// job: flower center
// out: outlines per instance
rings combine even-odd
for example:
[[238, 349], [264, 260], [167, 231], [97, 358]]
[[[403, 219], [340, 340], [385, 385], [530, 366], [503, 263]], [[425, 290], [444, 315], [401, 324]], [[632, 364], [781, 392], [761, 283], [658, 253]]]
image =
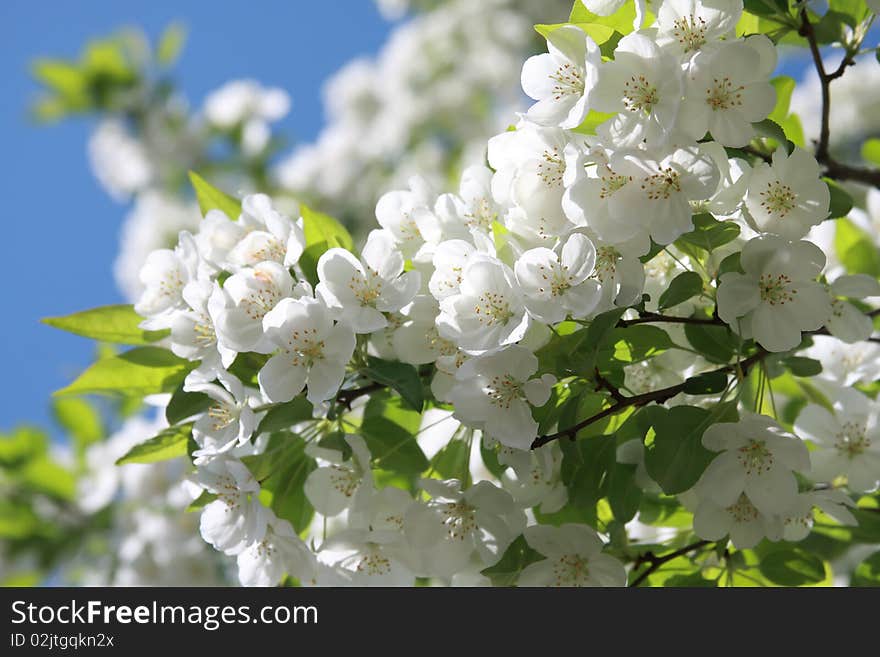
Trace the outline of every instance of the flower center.
[[554, 586], [575, 586], [579, 587], [588, 584], [589, 576], [588, 561], [579, 555], [573, 554], [569, 554], [559, 557], [553, 564]]
[[649, 115], [654, 106], [659, 102], [659, 98], [657, 90], [655, 86], [651, 85], [644, 75], [634, 75], [624, 83], [623, 100], [625, 109], [631, 112], [642, 112]]
[[275, 286], [270, 276], [264, 272], [258, 271], [253, 273], [257, 288], [241, 301], [246, 313], [251, 320], [261, 320], [269, 310], [271, 310], [277, 304], [281, 297], [279, 291]]
[[489, 325], [502, 324], [506, 323], [514, 315], [504, 294], [493, 292], [485, 292], [480, 296], [479, 303], [474, 307], [474, 312], [481, 324]]
[[557, 69], [555, 73], [548, 76], [557, 83], [553, 89], [554, 99], [558, 101], [565, 95], [583, 95], [585, 86], [581, 71], [579, 70], [570, 63], [565, 63]]
[[216, 335], [213, 325], [208, 317], [200, 314], [198, 317], [198, 321], [194, 323], [193, 328], [194, 340], [197, 345], [204, 348], [212, 346], [216, 343]]
[[374, 270], [367, 268], [367, 276], [361, 275], [358, 271], [353, 275], [349, 283], [349, 287], [355, 296], [363, 305], [372, 306], [381, 295], [382, 289], [382, 280]]
[[617, 261], [620, 255], [613, 247], [605, 246], [601, 246], [596, 249], [596, 263], [593, 272], [590, 277], [600, 281], [605, 281], [614, 276], [616, 272], [616, 267]]
[[791, 278], [784, 274], [779, 274], [775, 276], [771, 274], [762, 274], [759, 280], [759, 291], [761, 300], [772, 305], [783, 305], [794, 300], [794, 295], [797, 294], [797, 290], [789, 287], [791, 283]]
[[556, 187], [561, 185], [565, 168], [564, 160], [560, 155], [557, 146], [551, 149], [543, 151], [541, 160], [538, 165], [538, 177], [549, 187]]
[[796, 196], [788, 185], [782, 184], [779, 180], [768, 183], [766, 189], [758, 194], [762, 200], [760, 204], [764, 210], [780, 219], [784, 218], [795, 206], [795, 202]]
[[742, 96], [743, 86], [735, 86], [727, 76], [720, 78], [714, 78], [712, 86], [706, 90], [706, 103], [711, 107], [713, 111], [730, 109], [734, 107], [738, 107], [742, 105]]
[[844, 455], [852, 459], [864, 453], [870, 446], [871, 442], [866, 436], [866, 425], [856, 422], [847, 421], [842, 424], [842, 430], [835, 435], [835, 448]]
[[739, 454], [738, 459], [745, 470], [747, 475], [767, 473], [773, 465], [774, 461], [773, 455], [766, 447], [766, 442], [752, 439], [744, 446], [738, 449]]
[[441, 509], [442, 522], [447, 528], [449, 537], [454, 540], [464, 540], [472, 531], [476, 530], [477, 526], [475, 519], [475, 509], [463, 501], [446, 503]]
[[522, 392], [522, 383], [510, 375], [506, 374], [493, 377], [489, 384], [485, 388], [485, 392], [489, 399], [491, 404], [500, 408], [509, 409], [512, 402], [520, 397]]
[[609, 174], [601, 177], [602, 186], [601, 186], [599, 195], [600, 199], [606, 199], [612, 195], [633, 179], [629, 176], [626, 176], [615, 173], [608, 168]]
[[493, 212], [491, 204], [487, 198], [482, 197], [472, 203], [470, 212], [464, 214], [465, 222], [468, 228], [477, 228], [485, 230], [489, 230], [497, 217], [497, 212]]
[[391, 565], [390, 560], [381, 553], [375, 544], [368, 544], [367, 552], [362, 557], [357, 564], [356, 569], [359, 573], [364, 573], [370, 576], [379, 576], [388, 574], [391, 570]]
[[706, 43], [706, 35], [707, 27], [704, 18], [692, 15], [681, 17], [674, 21], [672, 33], [683, 49], [685, 53], [697, 50]]
[[209, 407], [207, 414], [211, 421], [211, 427], [213, 431], [219, 431], [226, 428], [235, 421], [236, 415], [228, 405], [220, 403], [216, 403]]
[[361, 478], [351, 469], [338, 465], [330, 465], [330, 482], [334, 489], [349, 499], [354, 493], [358, 487]]
[[544, 282], [544, 286], [538, 288], [539, 292], [544, 293], [548, 287], [552, 297], [558, 297], [572, 287], [572, 280], [568, 273], [569, 267], [556, 263], [557, 264], [549, 269], [541, 264], [539, 267], [540, 275]]
[[759, 512], [750, 501], [744, 492], [734, 504], [726, 508], [726, 510], [736, 523], [745, 523], [754, 521], [758, 518]]
[[642, 182], [641, 187], [645, 192], [649, 200], [668, 200], [673, 193], [677, 193], [681, 191], [680, 179], [680, 174], [670, 167], [658, 167], [658, 173], [652, 175], [648, 177]]
[[310, 366], [316, 361], [324, 358], [324, 350], [325, 344], [323, 340], [318, 339], [318, 333], [316, 328], [313, 327], [294, 329], [289, 340], [288, 339], [289, 350], [294, 356], [293, 364], [297, 366], [304, 364]]

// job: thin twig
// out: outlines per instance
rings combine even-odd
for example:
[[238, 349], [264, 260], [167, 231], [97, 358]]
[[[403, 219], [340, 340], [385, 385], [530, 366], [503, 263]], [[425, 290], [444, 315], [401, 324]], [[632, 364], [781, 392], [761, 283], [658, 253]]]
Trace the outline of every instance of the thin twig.
[[817, 161], [825, 167], [825, 172], [828, 177], [840, 180], [854, 180], [880, 188], [880, 170], [876, 170], [850, 166], [836, 161], [829, 153], [831, 92], [830, 83], [843, 75], [847, 67], [853, 65], [855, 53], [848, 49], [840, 64], [834, 71], [828, 72], [822, 59], [814, 27], [809, 18], [805, 7], [800, 13], [801, 23], [798, 33], [806, 39], [820, 81], [821, 91], [821, 118], [819, 139], [816, 143], [816, 150], [815, 154]]
[[711, 543], [711, 541], [701, 540], [669, 553], [658, 557], [649, 551], [639, 556], [634, 563], [634, 569], [646, 563], [650, 566], [638, 576], [629, 586], [632, 587], [638, 587], [646, 579], [663, 565], [668, 562], [678, 557], [702, 548]]

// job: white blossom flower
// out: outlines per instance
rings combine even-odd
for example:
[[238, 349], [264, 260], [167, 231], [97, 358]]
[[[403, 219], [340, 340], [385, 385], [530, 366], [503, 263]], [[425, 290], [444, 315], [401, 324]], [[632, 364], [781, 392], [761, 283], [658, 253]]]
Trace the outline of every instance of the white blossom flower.
[[516, 585], [523, 587], [548, 586], [565, 587], [625, 587], [627, 576], [624, 567], [617, 559], [602, 553], [603, 543], [593, 529], [586, 525], [568, 523], [559, 526], [535, 525], [526, 528], [523, 534], [529, 545], [546, 558], [526, 566], [520, 574]]
[[[745, 493], [741, 493], [733, 502], [725, 506], [720, 505], [712, 498], [702, 498], [694, 514], [694, 533], [703, 539], [716, 541], [728, 535], [737, 549], [747, 549], [755, 546], [765, 537], [772, 541], [781, 540], [783, 533], [783, 521], [779, 515], [766, 515], [753, 504]], [[796, 497], [792, 500], [790, 508], [796, 503]]]
[[538, 368], [538, 360], [529, 350], [515, 345], [472, 358], [459, 368], [456, 377], [458, 383], [448, 395], [455, 408], [455, 417], [469, 426], [481, 429], [504, 445], [520, 449], [528, 449], [537, 434], [538, 423], [532, 418], [531, 407], [543, 406], [549, 399], [551, 387], [557, 381], [552, 375], [546, 374], [539, 378], [531, 378]]
[[522, 450], [504, 447], [499, 450], [498, 458], [499, 462], [510, 467], [503, 474], [501, 479], [503, 487], [512, 495], [517, 504], [524, 508], [540, 507], [541, 512], [547, 514], [560, 510], [568, 501], [568, 491], [561, 479], [562, 452], [557, 443], [553, 442], [534, 450]]
[[818, 224], [829, 216], [830, 190], [820, 178], [820, 170], [817, 161], [809, 152], [797, 147], [789, 156], [783, 148], [777, 148], [772, 157], [772, 164], [761, 163], [753, 168], [745, 201], [746, 217], [757, 231], [777, 234], [790, 239], [798, 239], [806, 235], [811, 227]]
[[682, 72], [676, 59], [666, 52], [646, 33], [634, 32], [621, 39], [615, 51], [613, 60], [605, 63], [600, 70], [598, 82], [590, 94], [590, 103], [594, 109], [601, 112], [618, 113], [617, 116], [602, 124], [596, 132], [609, 142], [625, 146], [635, 146], [646, 140], [649, 146], [662, 145], [667, 141], [676, 123], [682, 92], [683, 81]]
[[436, 321], [441, 336], [451, 340], [465, 349], [484, 350], [519, 341], [524, 337], [530, 321], [525, 309], [524, 303], [513, 273], [508, 266], [493, 257], [477, 252], [469, 257], [460, 274], [461, 280], [457, 293], [440, 299], [440, 313]]
[[831, 313], [825, 325], [831, 335], [847, 343], [853, 343], [866, 340], [870, 337], [874, 330], [873, 319], [844, 298], [857, 299], [880, 296], [880, 283], [876, 278], [863, 274], [838, 276], [831, 284], [829, 288], [832, 296], [831, 307]]
[[551, 250], [543, 247], [528, 250], [517, 259], [514, 270], [527, 310], [535, 319], [550, 324], [561, 322], [568, 316], [577, 319], [584, 319], [594, 310], [600, 300], [600, 285], [591, 279], [596, 261], [596, 250], [589, 238], [579, 233], [574, 233]]
[[[627, 0], [581, 0], [584, 6], [591, 12], [600, 16], [610, 16], [614, 14], [624, 6]], [[635, 16], [633, 24], [633, 29], [638, 29], [646, 18], [647, 0], [634, 0], [635, 8]]]
[[216, 549], [230, 555], [237, 555], [254, 543], [262, 540], [265, 536], [270, 511], [257, 500], [260, 488], [258, 483], [249, 471], [238, 459], [231, 457], [218, 457], [205, 462], [197, 462], [196, 482], [218, 498], [203, 507], [200, 520], [201, 537]]
[[831, 312], [830, 296], [824, 287], [815, 280], [825, 264], [825, 256], [819, 248], [807, 241], [791, 242], [775, 235], [765, 235], [750, 240], [742, 249], [741, 264], [745, 273], [729, 272], [720, 276], [717, 294], [718, 315], [736, 332], [745, 338], [753, 337], [761, 346], [771, 351], [785, 351], [795, 348], [801, 341], [801, 332], [818, 329], [825, 324]]
[[316, 293], [338, 317], [340, 321], [349, 324], [356, 333], [368, 333], [384, 328], [388, 322], [383, 313], [398, 311], [415, 297], [420, 287], [420, 274], [415, 271], [404, 272], [404, 261], [400, 251], [395, 248], [393, 239], [387, 231], [374, 230], [370, 234], [361, 254], [361, 261], [343, 248], [331, 248], [320, 257], [317, 267], [320, 282], [316, 288]]
[[803, 438], [812, 441], [817, 448], [810, 452], [813, 478], [817, 481], [833, 482], [838, 476], [846, 476], [850, 490], [858, 492], [874, 490], [880, 481], [880, 405], [855, 389], [843, 387], [833, 389], [833, 412], [815, 403], [808, 404], [799, 414], [794, 426], [796, 433]]
[[501, 208], [494, 200], [491, 189], [493, 173], [489, 168], [483, 165], [470, 165], [462, 171], [458, 195], [446, 193], [439, 196], [434, 205], [434, 214], [440, 222], [443, 239], [452, 239], [457, 238], [468, 239], [474, 231], [491, 235], [493, 224], [501, 212]]
[[334, 516], [349, 508], [355, 508], [367, 502], [373, 489], [372, 472], [370, 465], [371, 456], [362, 436], [347, 434], [344, 438], [353, 451], [350, 459], [346, 460], [340, 451], [319, 447], [311, 444], [306, 448], [309, 455], [320, 459], [326, 463], [311, 472], [305, 481], [304, 490], [312, 506], [321, 514], [327, 516]]
[[[153, 319], [165, 315], [170, 311], [185, 308], [183, 297], [184, 286], [195, 277], [198, 258], [195, 242], [189, 232], [181, 231], [178, 245], [173, 249], [161, 249], [151, 252], [141, 269], [139, 277], [144, 289], [139, 299], [134, 306], [136, 314]], [[166, 328], [160, 319], [156, 321], [147, 320], [141, 324], [142, 328]]]
[[696, 486], [700, 499], [709, 499], [722, 509], [735, 505], [742, 494], [764, 515], [771, 516], [783, 513], [793, 505], [798, 491], [794, 472], [806, 472], [811, 468], [807, 449], [803, 442], [793, 435], [786, 433], [770, 417], [745, 413], [738, 422], [716, 423], [707, 428], [702, 437], [702, 444], [708, 449], [720, 453], [707, 467]]
[[132, 136], [121, 119], [102, 120], [89, 139], [88, 148], [89, 161], [95, 176], [110, 196], [118, 201], [123, 201], [150, 185], [156, 175], [155, 167], [144, 144]]
[[[391, 234], [397, 248], [407, 258], [412, 257], [423, 243], [435, 236], [432, 229], [436, 228], [431, 220], [432, 193], [429, 184], [422, 177], [414, 176], [409, 179], [409, 189], [389, 191], [381, 196], [376, 204], [375, 215], [380, 226]], [[426, 228], [426, 235], [421, 232], [420, 225]]]
[[590, 109], [588, 104], [589, 92], [596, 83], [601, 59], [598, 46], [589, 36], [578, 27], [565, 25], [554, 30], [547, 37], [548, 52], [533, 56], [524, 62], [521, 78], [522, 87], [526, 94], [538, 102], [531, 106], [527, 114], [529, 119], [541, 125], [556, 126], [568, 129], [576, 128], [583, 121]]
[[239, 580], [243, 586], [265, 587], [278, 585], [285, 575], [297, 578], [302, 583], [311, 583], [316, 575], [316, 560], [314, 555], [296, 533], [288, 521], [277, 518], [271, 510], [265, 509], [267, 517], [267, 525], [265, 533], [261, 539], [255, 541], [237, 555], [237, 561]]
[[850, 386], [858, 383], [869, 384], [880, 378], [880, 345], [870, 342], [859, 342], [851, 344], [843, 343], [834, 337], [819, 335], [813, 337], [813, 344], [803, 352], [805, 356], [821, 361], [823, 371], [819, 376], [824, 379], [830, 380], [844, 386]]
[[536, 232], [553, 236], [561, 235], [560, 226], [567, 223], [560, 204], [564, 192], [563, 179], [565, 168], [564, 152], [567, 139], [562, 129], [542, 127], [523, 120], [515, 131], [508, 131], [491, 138], [488, 144], [488, 162], [496, 170], [492, 180], [493, 197], [500, 205], [516, 205], [526, 218], [539, 226]]
[[347, 325], [335, 323], [323, 302], [317, 299], [305, 297], [300, 299], [284, 299], [272, 310], [264, 316], [263, 323], [266, 339], [279, 349], [260, 370], [258, 377], [260, 388], [269, 401], [277, 403], [290, 401], [308, 385], [307, 399], [316, 405], [335, 396], [343, 381], [347, 365], [353, 353], [356, 341], [354, 333]]
[[423, 553], [419, 557], [426, 561], [423, 568], [441, 577], [449, 577], [465, 568], [474, 558], [484, 567], [491, 565], [501, 557], [508, 546], [526, 527], [525, 513], [516, 506], [510, 494], [488, 481], [482, 481], [461, 491], [459, 480], [447, 480], [421, 479], [420, 486], [433, 498], [425, 505], [415, 505], [408, 510], [404, 520], [404, 530], [411, 543]]
[[[701, 139], [708, 131], [714, 140], [726, 146], [737, 147], [745, 146], [754, 136], [753, 123], [763, 120], [772, 112], [776, 102], [776, 92], [768, 80], [776, 65], [775, 49], [771, 44], [769, 48], [759, 47], [759, 41], [770, 41], [761, 34], [757, 38], [727, 42], [712, 51], [699, 54], [693, 60], [686, 79], [685, 94], [678, 118], [680, 129], [694, 139]], [[761, 57], [768, 50], [771, 57]]]
[[673, 49], [686, 57], [690, 57], [707, 46], [712, 47], [721, 39], [731, 36], [743, 10], [742, 0], [664, 0], [657, 11], [657, 42], [663, 46]]
[[268, 145], [271, 136], [268, 124], [282, 118], [289, 112], [290, 100], [286, 92], [279, 88], [266, 88], [253, 80], [233, 80], [213, 92], [206, 98], [204, 108], [205, 116], [209, 123], [223, 130], [230, 130], [241, 125], [242, 135], [242, 148], [246, 155], [254, 156], [263, 152]]
[[209, 456], [226, 452], [248, 441], [256, 428], [259, 420], [250, 405], [259, 398], [243, 385], [239, 379], [228, 373], [222, 372], [219, 379], [222, 385], [200, 381], [187, 382], [184, 389], [190, 392], [202, 392], [212, 399], [212, 404], [205, 413], [198, 417], [193, 426], [193, 438], [200, 447], [193, 456]]
[[256, 351], [267, 354], [273, 348], [264, 335], [262, 324], [264, 316], [283, 299], [292, 296], [294, 289], [293, 281], [287, 268], [277, 262], [265, 261], [242, 270], [226, 279], [222, 287], [215, 290], [209, 304], [218, 340], [221, 345], [239, 352]]
[[274, 208], [270, 197], [264, 194], [254, 194], [245, 197], [242, 201], [242, 213], [238, 224], [245, 231], [243, 237], [227, 252], [226, 259], [234, 268], [253, 266], [264, 261], [273, 261], [288, 267], [297, 263], [305, 247], [305, 239], [302, 226], [280, 213]]
[[848, 510], [856, 504], [848, 497], [844, 491], [835, 489], [820, 489], [799, 494], [797, 501], [793, 509], [785, 515], [783, 522], [783, 538], [787, 541], [799, 541], [805, 539], [812, 529], [814, 522], [814, 506], [818, 508], [841, 524], [854, 526], [858, 524], [857, 518]]
[[587, 225], [595, 231], [602, 240], [615, 244], [637, 239], [642, 254], [650, 247], [649, 237], [659, 244], [669, 244], [683, 234], [693, 229], [691, 202], [708, 199], [715, 191], [720, 176], [712, 159], [696, 145], [669, 151], [618, 150], [611, 155], [607, 167], [602, 167], [598, 178], [587, 178], [582, 181], [582, 191], [577, 194], [573, 190], [569, 201], [581, 206]]

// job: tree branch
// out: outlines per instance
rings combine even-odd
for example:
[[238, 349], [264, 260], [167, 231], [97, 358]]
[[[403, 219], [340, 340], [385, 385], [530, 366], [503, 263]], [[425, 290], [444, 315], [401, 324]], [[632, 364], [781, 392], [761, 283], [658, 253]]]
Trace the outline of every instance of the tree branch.
[[799, 34], [806, 39], [819, 77], [821, 88], [821, 115], [820, 134], [815, 153], [817, 161], [825, 167], [825, 172], [828, 177], [840, 180], [852, 180], [880, 188], [880, 170], [876, 170], [850, 166], [836, 161], [829, 153], [830, 125], [830, 83], [843, 75], [847, 67], [853, 65], [855, 53], [848, 49], [838, 68], [829, 73], [826, 69], [821, 57], [818, 42], [813, 25], [809, 19], [806, 8], [800, 12], [801, 23]]
[[[630, 407], [641, 407], [653, 403], [662, 403], [684, 391], [686, 381], [675, 385], [638, 395], [627, 397], [623, 396], [612, 405], [572, 426], [553, 434], [538, 436], [531, 445], [531, 449], [536, 449], [555, 440], [565, 437], [575, 439], [578, 432], [597, 421], [616, 414]], [[715, 373], [719, 372], [727, 374], [741, 372], [744, 377], [752, 367], [769, 353], [765, 349], [761, 349], [744, 360], [716, 369], [710, 373]]]
[[639, 556], [634, 563], [634, 569], [646, 563], [650, 564], [648, 568], [639, 575], [629, 586], [632, 587], [638, 587], [648, 577], [655, 572], [664, 564], [680, 556], [683, 556], [690, 552], [700, 549], [710, 544], [712, 541], [701, 540], [669, 553], [658, 557], [649, 551]]
[[336, 401], [342, 404], [346, 408], [350, 410], [352, 402], [356, 399], [360, 397], [385, 388], [385, 384], [374, 382], [357, 388], [349, 389], [339, 391], [336, 396]]
[[641, 312], [639, 317], [629, 320], [618, 320], [617, 327], [624, 328], [635, 325], [647, 323], [674, 323], [704, 325], [726, 325], [719, 318], [706, 318], [686, 317], [670, 316], [652, 312]]

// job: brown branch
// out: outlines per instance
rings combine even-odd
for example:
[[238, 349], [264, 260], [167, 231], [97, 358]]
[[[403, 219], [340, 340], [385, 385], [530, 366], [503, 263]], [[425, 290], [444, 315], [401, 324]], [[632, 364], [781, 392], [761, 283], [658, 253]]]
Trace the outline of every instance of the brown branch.
[[595, 368], [594, 375], [597, 385], [597, 389], [604, 389], [609, 392], [611, 396], [615, 401], [620, 402], [626, 399], [625, 397], [615, 385], [602, 376], [598, 368]]
[[350, 410], [352, 402], [356, 399], [360, 397], [385, 388], [385, 384], [374, 382], [367, 385], [357, 388], [341, 390], [336, 394], [336, 401], [342, 404], [346, 408]]
[[[618, 413], [630, 407], [641, 407], [653, 403], [662, 403], [684, 391], [686, 381], [675, 385], [634, 396], [622, 397], [610, 406], [578, 423], [556, 433], [539, 436], [532, 442], [531, 449], [536, 449], [555, 440], [567, 437], [573, 440], [582, 429], [600, 420]], [[756, 353], [741, 361], [717, 369], [706, 374], [721, 372], [726, 374], [741, 373], [744, 377], [754, 365], [770, 353], [761, 348]]]
[[616, 326], [622, 328], [645, 323], [674, 323], [704, 325], [726, 325], [719, 318], [707, 318], [685, 317], [670, 316], [652, 312], [641, 312], [639, 317], [629, 320], [619, 320]]
[[645, 579], [655, 572], [664, 564], [680, 556], [683, 556], [693, 551], [698, 550], [710, 544], [712, 541], [701, 540], [669, 553], [658, 557], [649, 551], [639, 556], [634, 563], [634, 570], [646, 562], [650, 566], [638, 576], [629, 586], [636, 587], [643, 583]]
[[880, 170], [850, 166], [836, 161], [829, 153], [830, 126], [830, 110], [831, 104], [830, 83], [843, 75], [848, 66], [854, 65], [855, 52], [848, 50], [840, 64], [834, 71], [828, 72], [822, 60], [814, 27], [808, 17], [806, 7], [800, 12], [801, 24], [798, 34], [806, 39], [821, 84], [821, 113], [820, 134], [815, 153], [817, 161], [825, 167], [825, 174], [831, 178], [841, 180], [852, 180], [880, 188]]

